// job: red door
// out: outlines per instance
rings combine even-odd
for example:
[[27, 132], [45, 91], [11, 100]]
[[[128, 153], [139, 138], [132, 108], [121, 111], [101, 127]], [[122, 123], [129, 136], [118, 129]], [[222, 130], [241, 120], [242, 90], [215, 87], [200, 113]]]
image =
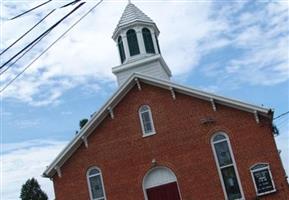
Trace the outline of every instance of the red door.
[[180, 200], [180, 197], [177, 185], [177, 183], [175, 182], [171, 183], [170, 183], [155, 187], [147, 189], [146, 191], [147, 193], [148, 200]]

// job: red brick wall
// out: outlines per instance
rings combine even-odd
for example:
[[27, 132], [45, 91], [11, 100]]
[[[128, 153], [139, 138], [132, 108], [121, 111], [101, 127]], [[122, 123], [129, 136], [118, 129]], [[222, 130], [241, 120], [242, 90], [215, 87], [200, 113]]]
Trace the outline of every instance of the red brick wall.
[[[54, 185], [57, 200], [89, 200], [89, 195], [86, 174], [87, 169], [92, 166], [101, 168], [107, 200], [139, 200], [144, 199], [142, 187], [143, 177], [152, 166], [152, 159], [156, 159], [158, 165], [167, 166], [174, 172], [177, 177], [181, 195], [183, 200], [223, 200], [224, 196], [210, 142], [211, 136], [217, 131], [225, 131], [229, 137], [246, 199], [256, 200], [255, 191], [249, 169], [254, 163], [265, 162], [270, 164], [272, 174], [277, 189], [276, 193], [264, 196], [260, 199], [276, 199], [281, 200], [289, 199], [288, 186], [284, 178], [285, 174], [282, 168], [270, 126], [270, 121], [262, 117], [257, 125], [253, 114], [227, 107], [217, 104], [217, 112], [214, 112], [209, 102], [177, 93], [174, 101], [172, 97], [170, 91], [147, 85], [142, 83], [142, 90], [138, 91], [135, 86], [116, 107], [114, 111], [115, 119], [107, 117], [88, 139], [88, 149], [83, 144], [66, 163], [61, 167], [62, 177], [54, 176]], [[143, 104], [147, 104], [151, 107], [156, 133], [152, 136], [143, 138], [137, 109]], [[200, 120], [205, 117], [211, 117], [217, 121], [212, 124], [203, 125]]]

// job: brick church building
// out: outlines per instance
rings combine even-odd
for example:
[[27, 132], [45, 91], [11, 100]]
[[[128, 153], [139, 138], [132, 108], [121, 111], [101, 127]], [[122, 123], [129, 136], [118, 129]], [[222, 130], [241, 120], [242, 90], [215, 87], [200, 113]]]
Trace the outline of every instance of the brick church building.
[[98, 112], [93, 115], [91, 119], [46, 169], [43, 176], [53, 180], [56, 200], [224, 200], [253, 200], [259, 199], [289, 200], [289, 189], [284, 170], [276, 146], [272, 129], [273, 112], [268, 109], [176, 84], [170, 81], [171, 72], [161, 54], [158, 41], [159, 30], [154, 22], [133, 4], [128, 3], [112, 36], [118, 46], [121, 64], [113, 68], [112, 72], [116, 75], [119, 86], [117, 90]]

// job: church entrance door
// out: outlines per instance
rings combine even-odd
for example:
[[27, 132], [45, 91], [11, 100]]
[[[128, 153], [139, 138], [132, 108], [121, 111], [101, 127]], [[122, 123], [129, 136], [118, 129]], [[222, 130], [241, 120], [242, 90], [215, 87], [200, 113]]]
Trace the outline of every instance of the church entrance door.
[[143, 187], [145, 195], [145, 200], [181, 200], [178, 186], [177, 179], [173, 171], [166, 167], [161, 166], [157, 166], [149, 170], [149, 171], [145, 176], [143, 182]]
[[148, 200], [180, 200], [180, 197], [177, 184], [176, 182], [171, 182], [173, 183], [170, 183], [162, 185], [147, 189], [146, 192], [147, 192], [147, 196]]

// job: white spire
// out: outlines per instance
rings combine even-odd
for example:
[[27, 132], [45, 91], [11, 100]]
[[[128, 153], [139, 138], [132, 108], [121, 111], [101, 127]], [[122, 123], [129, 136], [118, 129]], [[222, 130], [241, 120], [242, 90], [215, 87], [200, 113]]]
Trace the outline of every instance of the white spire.
[[152, 19], [151, 19], [144, 13], [138, 8], [133, 4], [129, 1], [121, 17], [115, 30], [113, 34], [113, 38], [121, 28], [125, 27], [127, 25], [137, 22], [148, 23], [153, 25], [156, 26]]

